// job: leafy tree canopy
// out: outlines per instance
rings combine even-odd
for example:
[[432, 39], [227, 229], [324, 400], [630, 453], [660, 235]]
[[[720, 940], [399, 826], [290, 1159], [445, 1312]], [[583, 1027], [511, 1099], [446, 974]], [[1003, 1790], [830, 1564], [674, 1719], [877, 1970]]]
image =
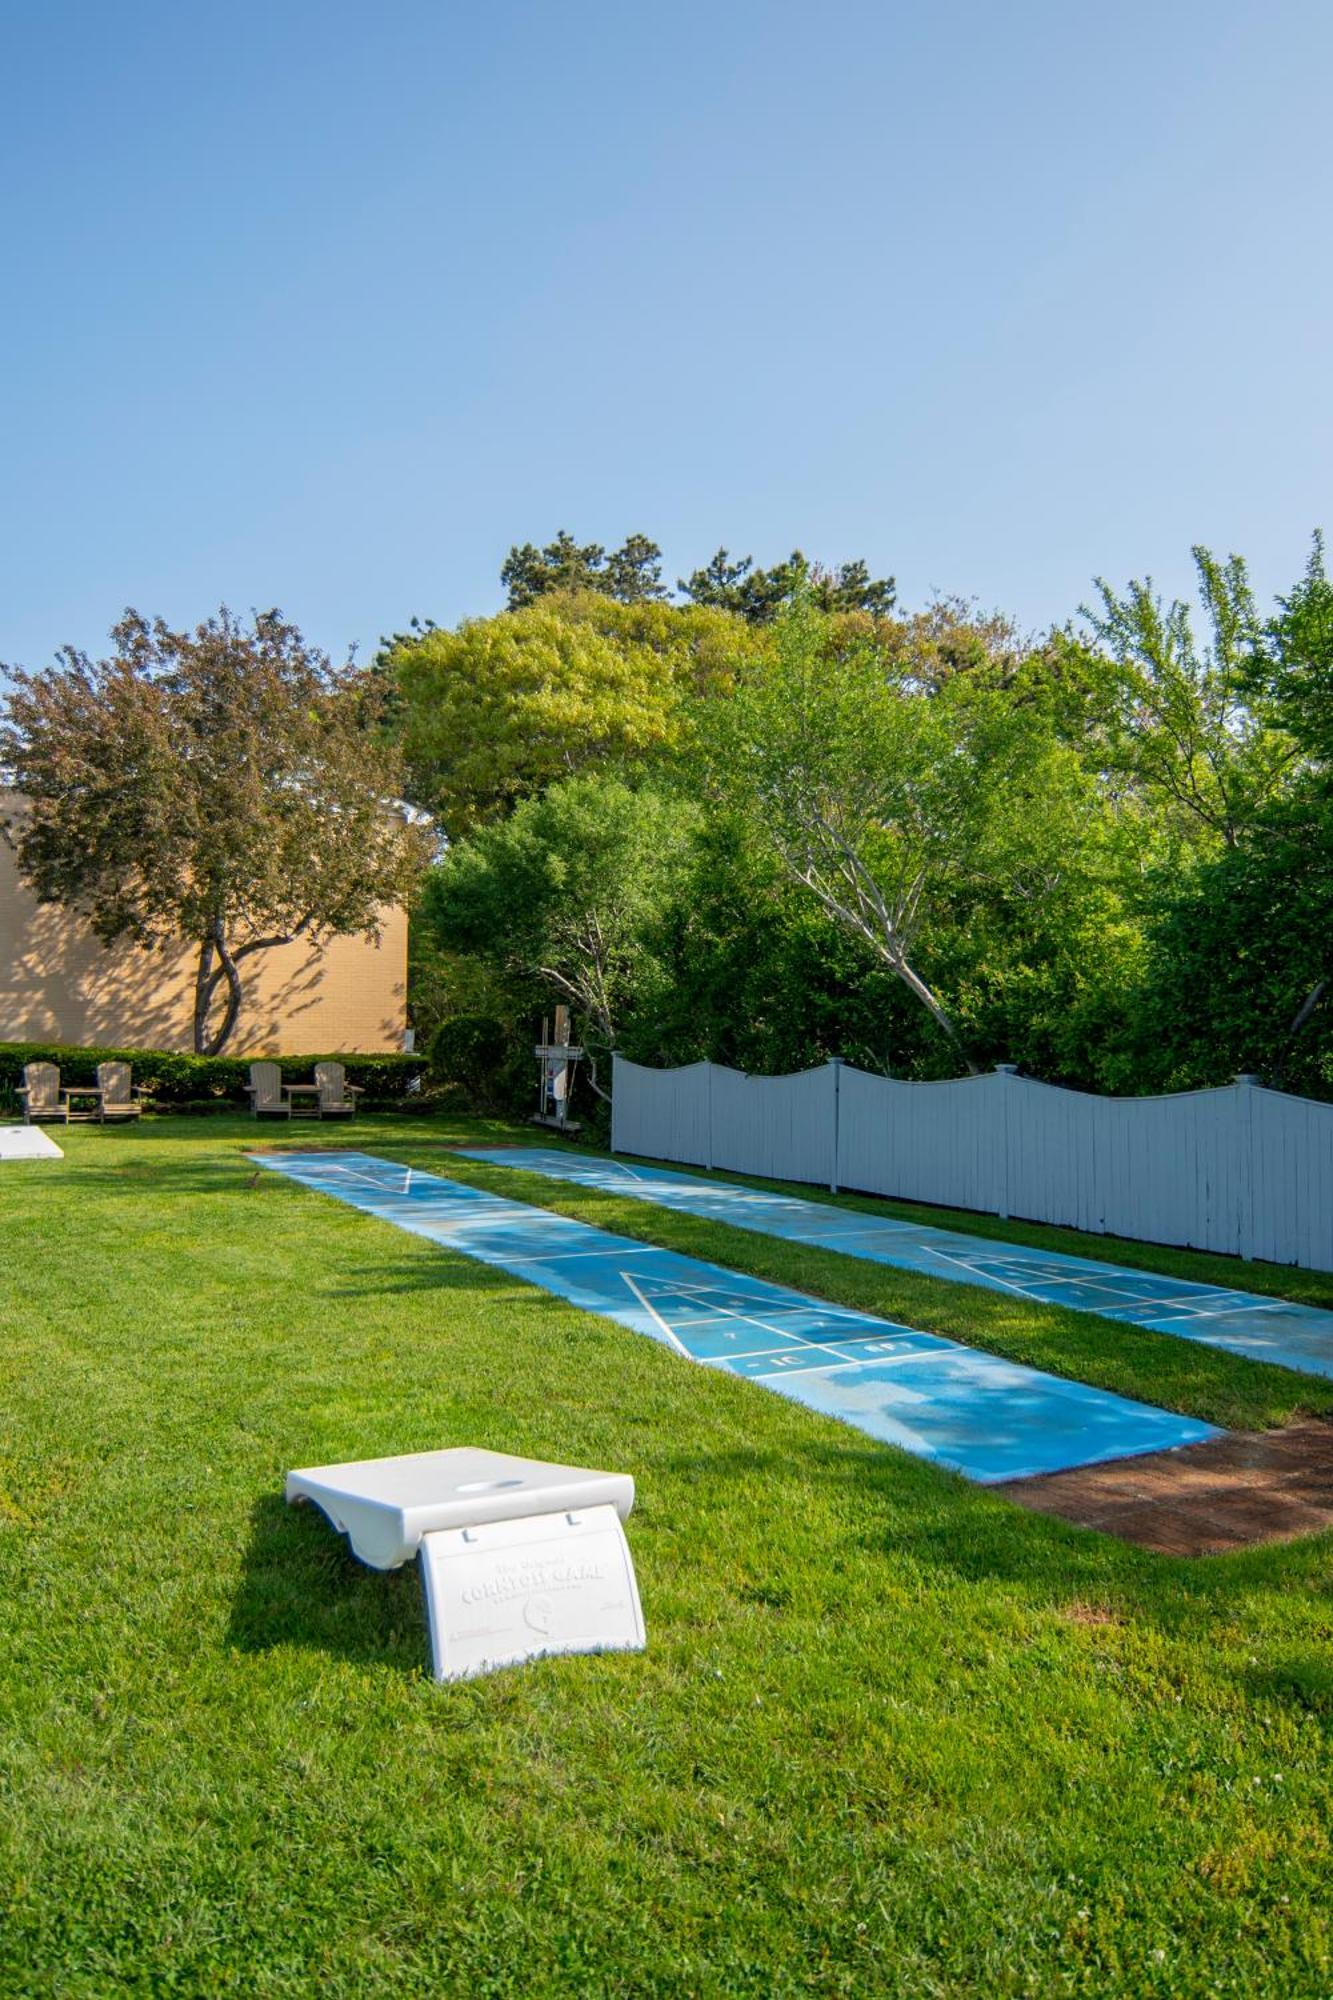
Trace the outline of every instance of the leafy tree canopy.
[[381, 908], [406, 896], [422, 858], [418, 837], [391, 803], [399, 792], [398, 755], [379, 730], [366, 675], [335, 668], [274, 610], [243, 624], [224, 609], [189, 633], [128, 611], [114, 630], [111, 657], [97, 661], [68, 649], [46, 673], [15, 671], [0, 730], [0, 765], [7, 766], [20, 801], [9, 822], [20, 871], [39, 899], [78, 911], [105, 943], [127, 938], [144, 947], [186, 939], [198, 947], [193, 1034], [198, 1052], [216, 1055], [231, 1037], [243, 1003], [242, 967], [259, 953], [294, 940], [357, 932], [376, 936]]
[[[823, 612], [864, 612], [882, 618], [891, 612], [897, 595], [893, 578], [873, 578], [865, 561], [858, 559], [828, 569], [812, 563], [799, 549], [769, 569], [757, 567], [750, 556], [734, 559], [724, 547], [705, 565], [677, 583], [680, 594], [692, 603], [736, 614], [752, 624], [768, 624], [799, 589]], [[661, 579], [662, 549], [642, 533], [631, 534], [620, 548], [608, 552], [600, 543], [581, 544], [564, 529], [542, 549], [530, 542], [512, 546], [501, 571], [510, 610], [519, 610], [550, 594], [593, 591], [624, 604], [642, 604], [664, 599], [669, 595]]]
[[1289, 597], [1279, 600], [1277, 614], [1265, 626], [1262, 643], [1254, 649], [1250, 685], [1271, 701], [1277, 719], [1301, 747], [1304, 754], [1328, 776], [1333, 775], [1333, 584], [1326, 574], [1323, 537], [1316, 535], [1306, 572]]
[[624, 1008], [650, 986], [651, 937], [671, 881], [681, 872], [694, 813], [684, 802], [628, 786], [618, 778], [584, 774], [554, 785], [540, 797], [523, 801], [507, 820], [481, 828], [450, 852], [430, 879], [422, 914], [442, 947], [474, 953], [509, 974], [535, 978], [553, 997], [570, 1002], [590, 1054], [593, 1088], [605, 1097], [597, 1060], [615, 1046]]
[[635, 604], [663, 598], [667, 594], [661, 582], [661, 549], [643, 534], [631, 534], [619, 548], [608, 553], [600, 544], [581, 545], [566, 531], [561, 529], [553, 541], [540, 549], [530, 542], [512, 547], [501, 571], [501, 580], [508, 590], [508, 609], [519, 610], [554, 592], [597, 591], [622, 603]]
[[649, 600], [625, 605], [594, 592], [548, 596], [522, 610], [427, 632], [400, 647], [393, 661], [399, 721], [414, 801], [437, 816], [452, 838], [498, 815], [562, 778], [609, 761], [631, 764], [670, 756], [684, 739], [686, 698], [720, 684], [759, 643], [725, 613]]
[[1265, 642], [1245, 563], [1235, 555], [1223, 562], [1204, 547], [1193, 552], [1210, 638], [1200, 643], [1189, 606], [1179, 600], [1166, 605], [1147, 580], [1131, 583], [1122, 594], [1098, 580], [1098, 605], [1082, 612], [1099, 652], [1073, 663], [1073, 681], [1082, 680], [1087, 745], [1099, 762], [1123, 779], [1170, 822], [1182, 844], [1205, 855], [1218, 845], [1235, 846], [1287, 781], [1298, 748], [1271, 705], [1263, 702], [1254, 666]]
[[1333, 816], [1326, 794], [1303, 787], [1250, 838], [1222, 850], [1193, 877], [1170, 885], [1150, 930], [1147, 971], [1136, 1004], [1136, 1088], [1180, 1089], [1218, 1083], [1241, 1071], [1257, 1073], [1271, 1086], [1333, 1096]]
[[921, 937], [945, 921], [950, 903], [1050, 897], [1076, 853], [1090, 789], [1073, 754], [1060, 744], [1040, 710], [1010, 701], [1003, 691], [963, 674], [947, 677], [927, 697], [912, 677], [910, 659], [890, 645], [844, 641], [837, 626], [802, 594], [778, 618], [773, 649], [739, 675], [731, 697], [715, 704], [705, 727], [714, 785], [770, 842], [787, 870], [837, 923], [868, 946], [918, 1001], [961, 1055], [957, 1008], [936, 991], [922, 970]]
[[[619, 1046], [636, 1060], [665, 1065], [708, 1057], [759, 1073], [802, 1069], [829, 1056], [841, 1056], [870, 1071], [909, 1076], [945, 1076], [958, 1071], [956, 1049], [868, 941], [832, 916], [787, 869], [761, 830], [734, 813], [713, 810], [700, 822], [692, 838], [688, 872], [673, 888], [656, 929], [650, 1000], [632, 1007]], [[964, 891], [944, 900], [917, 940], [923, 977], [951, 1002], [963, 1042], [976, 1059], [1018, 1061], [1053, 1079], [1113, 1088], [1124, 1083], [1124, 999], [1141, 975], [1140, 927], [1124, 918], [1104, 824], [1090, 832], [1078, 826], [1066, 869], [1039, 882], [1018, 875], [1001, 899]], [[1088, 1069], [1090, 1048], [1103, 1060], [1102, 1071]]]
[[[796, 562], [762, 616], [745, 617], [734, 596], [754, 569], [720, 552], [700, 587], [709, 604], [550, 591], [527, 611], [489, 622], [523, 653], [563, 627], [573, 731], [553, 737], [546, 720], [562, 679], [538, 653], [497, 677], [492, 706], [465, 645], [421, 777], [438, 776], [458, 834], [564, 786], [570, 772], [653, 795], [675, 824], [672, 869], [645, 882], [605, 1025], [587, 1032], [653, 1062], [708, 1054], [756, 1069], [789, 1067], [831, 1052], [903, 1074], [944, 1075], [967, 1063], [1013, 1059], [1054, 1080], [1123, 1093], [1223, 1081], [1237, 1069], [1333, 1097], [1333, 966], [1327, 945], [1333, 868], [1333, 594], [1317, 542], [1304, 576], [1268, 617], [1258, 611], [1244, 563], [1196, 550], [1201, 607], [1163, 602], [1148, 582], [1103, 586], [1085, 625], [1027, 639], [1006, 620], [946, 598], [913, 615], [838, 601]], [[559, 991], [554, 950], [499, 951], [476, 934], [449, 949], [485, 965], [512, 1016]], [[475, 744], [509, 746], [503, 784], [465, 768]], [[437, 694], [428, 676], [405, 710], [430, 725]], [[405, 671], [429, 656], [415, 641], [399, 654]]]
[[678, 582], [678, 588], [690, 601], [733, 612], [753, 624], [769, 624], [799, 591], [824, 613], [864, 612], [878, 618], [889, 615], [897, 595], [894, 578], [872, 578], [865, 560], [857, 559], [829, 569], [813, 564], [799, 549], [767, 571], [754, 565], [751, 556], [733, 560], [727, 548], [720, 548], [708, 564]]

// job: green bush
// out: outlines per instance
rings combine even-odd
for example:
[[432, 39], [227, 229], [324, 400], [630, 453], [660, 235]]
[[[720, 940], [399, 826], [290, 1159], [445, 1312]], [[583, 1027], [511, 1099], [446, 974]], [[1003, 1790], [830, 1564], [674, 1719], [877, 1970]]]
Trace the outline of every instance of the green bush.
[[[86, 1048], [25, 1042], [0, 1044], [0, 1103], [15, 1106], [24, 1067], [30, 1062], [49, 1061], [60, 1069], [64, 1087], [94, 1082], [97, 1065], [105, 1060], [123, 1060], [132, 1066], [134, 1083], [150, 1105], [173, 1110], [243, 1108], [249, 1104], [246, 1094], [251, 1058], [204, 1057], [180, 1052], [117, 1048]], [[421, 1057], [400, 1054], [362, 1055], [337, 1054], [276, 1057], [285, 1082], [310, 1081], [316, 1061], [336, 1060], [344, 1064], [347, 1082], [364, 1090], [363, 1106], [371, 1108], [421, 1103], [421, 1084], [426, 1066]]]
[[531, 1108], [535, 1095], [534, 1034], [522, 1024], [485, 1013], [464, 1013], [445, 1019], [431, 1037], [429, 1055], [431, 1075], [438, 1084], [456, 1087], [473, 1108], [489, 1111], [518, 1111]]

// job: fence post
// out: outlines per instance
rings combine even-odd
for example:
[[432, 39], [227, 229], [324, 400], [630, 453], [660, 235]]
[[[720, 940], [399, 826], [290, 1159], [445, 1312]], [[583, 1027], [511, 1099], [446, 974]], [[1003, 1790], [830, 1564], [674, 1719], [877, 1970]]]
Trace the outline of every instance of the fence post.
[[710, 1058], [706, 1063], [706, 1122], [705, 1171], [711, 1172], [713, 1165], [713, 1094], [712, 1087], [714, 1066]]
[[836, 1195], [839, 1191], [840, 1106], [840, 1078], [842, 1059], [836, 1057], [829, 1059], [833, 1073], [832, 1138], [830, 1192]]
[[[1009, 1089], [1007, 1085], [1001, 1087], [1001, 1101], [1002, 1111], [1000, 1124], [1001, 1142], [1000, 1205], [997, 1211], [999, 1219], [1008, 1219], [1010, 1211], [1010, 1162]], [[1012, 1077], [1018, 1074], [1018, 1065], [1007, 1063], [994, 1064], [994, 1071], [1001, 1076]]]
[[1246, 1260], [1253, 1259], [1255, 1247], [1254, 1087], [1260, 1082], [1258, 1076], [1252, 1073], [1238, 1073], [1234, 1083], [1242, 1089], [1237, 1101], [1244, 1156], [1244, 1200], [1241, 1217], [1239, 1254]]

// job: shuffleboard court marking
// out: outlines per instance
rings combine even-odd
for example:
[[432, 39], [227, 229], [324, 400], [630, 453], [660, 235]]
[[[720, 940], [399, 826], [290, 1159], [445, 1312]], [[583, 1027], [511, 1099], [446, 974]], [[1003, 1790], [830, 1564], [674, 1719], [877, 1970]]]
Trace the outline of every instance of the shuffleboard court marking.
[[1064, 1253], [1041, 1251], [927, 1225], [885, 1218], [667, 1169], [623, 1166], [618, 1160], [575, 1157], [548, 1147], [460, 1148], [464, 1156], [618, 1194], [744, 1229], [957, 1283], [969, 1283], [1190, 1340], [1304, 1373], [1333, 1379], [1333, 1313], [1279, 1299], [1180, 1280]]
[[[933, 1254], [942, 1261], [953, 1265], [967, 1274], [969, 1280], [972, 1274], [971, 1268], [964, 1259], [947, 1255], [947, 1254], [937, 1250]], [[1032, 1297], [1030, 1289], [1019, 1285], [998, 1276], [995, 1282], [1001, 1287], [1011, 1291], [1019, 1296]]]
[[[575, 1261], [580, 1258], [603, 1258], [606, 1252], [600, 1248], [591, 1250], [548, 1252], [528, 1255], [524, 1261], [539, 1263], [558, 1256], [561, 1262]], [[651, 1254], [652, 1245], [640, 1245], [637, 1250], [627, 1250], [626, 1254]]]
[[335, 1162], [330, 1165], [330, 1173], [355, 1184], [372, 1186], [390, 1193], [408, 1195], [411, 1191], [413, 1168], [395, 1168], [390, 1172], [380, 1173], [351, 1168], [342, 1163]]
[[651, 1303], [629, 1273], [622, 1270], [620, 1274], [626, 1286], [650, 1315], [661, 1331], [666, 1341], [687, 1359], [692, 1358], [690, 1350]]
[[406, 1199], [403, 1168], [368, 1154], [313, 1152], [253, 1155], [258, 1165], [359, 1210], [656, 1340], [689, 1359], [741, 1377], [984, 1484], [1174, 1448], [1220, 1435], [1207, 1424], [1034, 1369], [756, 1278], [607, 1232], [588, 1224], [415, 1169]]
[[[791, 1330], [773, 1325], [770, 1320], [722, 1304], [716, 1306], [714, 1311], [694, 1320], [693, 1324], [700, 1326], [716, 1322], [737, 1321], [745, 1325], [786, 1338], [791, 1337]], [[675, 1295], [691, 1302], [705, 1302], [702, 1288], [692, 1294], [691, 1288], [677, 1287]], [[635, 1288], [644, 1303], [648, 1303], [641, 1290]]]

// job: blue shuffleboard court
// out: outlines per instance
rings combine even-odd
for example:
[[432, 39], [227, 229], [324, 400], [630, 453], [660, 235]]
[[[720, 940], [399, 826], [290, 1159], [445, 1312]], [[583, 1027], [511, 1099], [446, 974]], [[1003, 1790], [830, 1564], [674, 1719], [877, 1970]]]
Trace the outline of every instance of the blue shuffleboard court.
[[524, 1170], [730, 1224], [740, 1228], [955, 1282], [964, 1282], [1178, 1336], [1300, 1372], [1333, 1378], [1333, 1313], [1260, 1295], [1208, 1286], [1056, 1252], [1042, 1251], [921, 1224], [899, 1221], [667, 1169], [576, 1156], [544, 1147], [460, 1148], [467, 1157]]
[[1000, 1481], [1194, 1443], [1218, 1434], [1211, 1426], [774, 1285], [366, 1153], [326, 1152], [253, 1155], [258, 1164], [440, 1245], [510, 1274], [578, 1306], [656, 1339], [686, 1358], [738, 1374], [886, 1442], [982, 1482]]

